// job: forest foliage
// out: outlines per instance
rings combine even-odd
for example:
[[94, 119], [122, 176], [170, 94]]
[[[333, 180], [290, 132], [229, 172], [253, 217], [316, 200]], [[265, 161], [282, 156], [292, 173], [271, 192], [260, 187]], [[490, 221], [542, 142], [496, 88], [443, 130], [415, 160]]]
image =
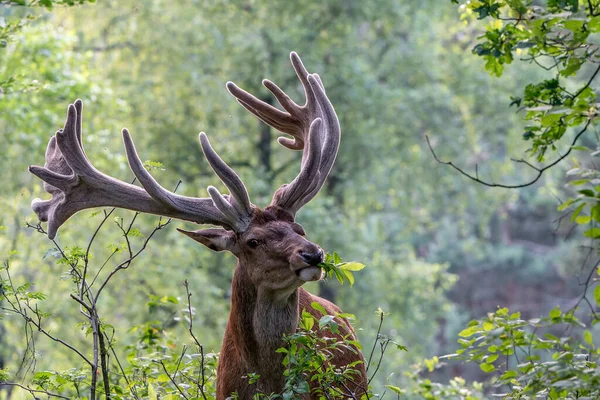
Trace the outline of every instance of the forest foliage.
[[[158, 181], [186, 195], [204, 197], [206, 185], [221, 186], [201, 158], [196, 139], [200, 129], [215, 138], [214, 146], [243, 178], [256, 204], [266, 206], [275, 188], [295, 176], [299, 157], [277, 149], [272, 131], [242, 111], [223, 87], [231, 79], [251, 92], [267, 94], [259, 84], [264, 77], [300, 91], [286, 57], [294, 49], [324, 81], [342, 125], [342, 146], [326, 189], [298, 216], [310, 238], [328, 251], [368, 266], [351, 278], [332, 266], [329, 280], [309, 288], [355, 315], [359, 339], [368, 358], [374, 393], [403, 398], [484, 398], [489, 392], [515, 398], [596, 398], [599, 388], [597, 310], [600, 300], [596, 241], [600, 236], [600, 178], [593, 160], [599, 155], [596, 131], [600, 4], [595, 0], [376, 1], [190, 1], [99, 1], [0, 1], [0, 178], [3, 185], [0, 242], [3, 259], [0, 308], [0, 398], [20, 398], [26, 394], [8, 382], [68, 397], [111, 390], [114, 398], [211, 398], [218, 352], [229, 308], [229, 286], [235, 259], [191, 245], [163, 220], [119, 210], [78, 213], [62, 228], [56, 242], [47, 241], [29, 205], [32, 198], [45, 196], [41, 183], [26, 171], [29, 164], [41, 164], [48, 139], [63, 123], [66, 105], [81, 97], [85, 103], [86, 152], [96, 167], [124, 180], [132, 180], [117, 131], [127, 125]], [[329, 321], [306, 321], [289, 340], [288, 397], [305, 391], [302, 375], [324, 354], [302, 352], [317, 340], [309, 331], [315, 323], [334, 329]], [[108, 282], [92, 313], [71, 297], [82, 290], [82, 267], [98, 282]], [[89, 374], [89, 356], [104, 339], [110, 365], [95, 367], [116, 372]], [[323, 388], [336, 378], [337, 371], [324, 371]], [[57, 339], [82, 352], [66, 351]], [[353, 285], [339, 285], [345, 276]]]

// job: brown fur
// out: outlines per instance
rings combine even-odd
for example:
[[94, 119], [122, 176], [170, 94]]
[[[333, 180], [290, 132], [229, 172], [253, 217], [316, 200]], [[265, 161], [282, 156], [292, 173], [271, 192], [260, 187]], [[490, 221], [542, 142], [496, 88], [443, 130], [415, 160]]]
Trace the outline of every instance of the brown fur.
[[[284, 355], [275, 351], [284, 345], [283, 336], [295, 332], [298, 326], [299, 316], [304, 308], [317, 319], [322, 317], [321, 313], [310, 306], [312, 302], [320, 303], [331, 316], [341, 312], [335, 304], [311, 294], [299, 286], [306, 282], [300, 278], [299, 271], [305, 268], [318, 273], [313, 280], [320, 279], [321, 272], [304, 261], [301, 255], [304, 251], [312, 254], [322, 251], [319, 247], [305, 239], [303, 229], [294, 222], [290, 214], [276, 207], [268, 207], [263, 211], [255, 209], [250, 227], [246, 232], [236, 234], [230, 231], [214, 229], [186, 233], [191, 237], [209, 247], [233, 252], [239, 260], [233, 276], [232, 287], [231, 309], [225, 333], [217, 375], [217, 400], [224, 400], [236, 391], [241, 400], [250, 399], [257, 393], [280, 393], [284, 387], [284, 367], [282, 363]], [[367, 381], [363, 358], [359, 351], [344, 350], [335, 354], [333, 362], [338, 366], [344, 366], [355, 361], [363, 361], [361, 365], [354, 366], [361, 374], [351, 388], [362, 394], [367, 385]], [[350, 334], [354, 340], [354, 330], [347, 320], [338, 319], [340, 333], [337, 339]], [[247, 373], [260, 374], [259, 383], [252, 385], [248, 384]], [[251, 240], [260, 244], [255, 247], [249, 245]]]
[[[302, 288], [298, 288], [283, 307], [270, 311], [254, 313], [258, 309], [266, 308], [255, 301], [256, 292], [242, 283], [243, 279], [243, 269], [238, 264], [232, 285], [232, 307], [223, 342], [218, 370], [217, 399], [221, 400], [226, 398], [236, 391], [240, 399], [252, 399], [253, 395], [259, 391], [267, 394], [280, 392], [284, 384], [283, 367], [282, 363], [284, 355], [274, 351], [285, 343], [281, 340], [283, 335], [295, 332], [298, 325], [298, 318], [303, 308], [318, 320], [322, 315], [311, 307], [311, 302], [317, 302], [325, 308], [328, 314], [333, 315], [342, 312], [337, 306], [327, 300], [311, 294]], [[334, 361], [337, 366], [344, 366], [356, 361], [364, 361], [361, 352], [348, 352], [336, 354]], [[352, 389], [357, 390], [357, 394], [363, 394], [358, 388], [367, 388], [367, 382], [364, 364], [354, 367], [363, 375], [357, 378]], [[338, 320], [340, 333], [339, 337], [350, 334], [354, 335], [354, 331], [348, 321]], [[259, 339], [255, 332], [255, 323], [273, 328], [268, 334]], [[257, 385], [248, 385], [247, 375], [250, 371], [262, 377]], [[261, 315], [265, 318], [255, 320], [252, 315]], [[273, 318], [272, 315], [277, 315], [280, 319]], [[264, 340], [263, 344], [259, 345], [259, 340]]]

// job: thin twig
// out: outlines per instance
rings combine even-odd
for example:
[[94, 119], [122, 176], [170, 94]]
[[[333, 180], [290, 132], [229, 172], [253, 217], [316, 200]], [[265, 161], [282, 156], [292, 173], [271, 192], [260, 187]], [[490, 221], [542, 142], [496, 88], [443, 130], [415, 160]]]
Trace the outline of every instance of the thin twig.
[[578, 97], [581, 93], [589, 87], [600, 71], [600, 65], [599, 65], [594, 72], [591, 77], [582, 88], [578, 91], [576, 93], [573, 97], [574, 98]]
[[489, 187], [497, 187], [511, 189], [523, 188], [532, 185], [538, 181], [545, 171], [555, 166], [567, 157], [571, 152], [574, 146], [582, 135], [586, 132], [592, 120], [589, 118], [584, 126], [576, 135], [567, 151], [551, 163], [542, 168], [538, 168], [523, 160], [512, 160], [516, 162], [524, 163], [537, 171], [537, 175], [530, 181], [520, 184], [503, 184], [485, 181], [467, 172], [450, 161], [444, 161], [439, 158], [435, 152], [432, 146], [428, 135], [425, 135], [426, 140], [430, 151], [436, 161], [441, 164], [450, 166], [464, 176], [476, 182]]
[[384, 319], [384, 313], [382, 312], [380, 316], [380, 320], [376, 335], [376, 338], [370, 353], [367, 364], [366, 368], [366, 372], [368, 372], [374, 352], [377, 344], [380, 338], [380, 331], [381, 333], [382, 326]]
[[128, 268], [132, 261], [144, 251], [154, 234], [168, 225], [172, 221], [169, 219], [165, 222], [159, 221], [159, 223], [154, 229], [148, 236], [144, 242], [141, 248], [131, 257], [116, 266], [107, 277], [103, 282], [98, 291], [94, 299], [94, 303], [96, 303], [99, 296], [102, 291], [114, 275], [121, 270]]
[[105, 332], [103, 332], [106, 338], [108, 344], [108, 348], [110, 349], [117, 364], [121, 372], [122, 377], [125, 379], [126, 383], [135, 399], [139, 399], [135, 385], [132, 385], [122, 365], [110, 340]]
[[189, 316], [188, 330], [197, 347], [200, 352], [201, 358], [201, 363], [200, 367], [201, 373], [201, 379], [202, 379], [200, 383], [197, 382], [197, 386], [204, 400], [207, 400], [206, 393], [205, 395], [204, 389], [206, 381], [205, 372], [205, 358], [203, 346], [204, 345], [200, 344], [197, 338], [193, 332], [193, 316], [191, 302], [191, 298], [192, 294], [189, 290], [189, 285], [187, 279], [186, 279], [183, 284], [186, 290]]
[[38, 390], [30, 388], [21, 384], [15, 383], [5, 382], [1, 382], [0, 385], [7, 386], [11, 386], [19, 388], [24, 390], [30, 393], [34, 398], [34, 399], [38, 399], [38, 397], [34, 394], [44, 394], [50, 397], [54, 397], [68, 400], [72, 398], [71, 397], [67, 397], [59, 394], [53, 393], [43, 390]]
[[384, 355], [391, 340], [389, 338], [385, 341], [380, 343], [381, 351], [381, 352], [378, 363], [375, 370], [372, 375], [367, 384], [369, 385], [376, 375], [382, 363]]
[[105, 399], [110, 400], [111, 396], [110, 391], [109, 375], [108, 366], [108, 354], [106, 346], [104, 340], [104, 335], [101, 329], [100, 323], [98, 320], [98, 328], [99, 330], [98, 335], [98, 339], [100, 350], [100, 362], [102, 371], [104, 388], [105, 390]]
[[[25, 310], [23, 310], [18, 299], [18, 296], [15, 297], [18, 303], [18, 309], [9, 301], [13, 308], [13, 310], [11, 310], [4, 308], [5, 310], [14, 312], [20, 315], [26, 322], [30, 323], [36, 327], [36, 329], [50, 339], [59, 343], [68, 348], [77, 354], [87, 363], [91, 366], [93, 365], [90, 360], [77, 349], [73, 346], [63, 340], [52, 335], [49, 332], [42, 328], [40, 321], [36, 321], [28, 315]], [[12, 281], [9, 273], [7, 268], [6, 270], [7, 274], [9, 278], [10, 285], [12, 286]]]
[[82, 297], [85, 293], [84, 289], [84, 285], [86, 282], [87, 271], [89, 263], [89, 255], [91, 247], [100, 230], [104, 224], [108, 219], [112, 213], [117, 209], [113, 208], [107, 213], [106, 211], [104, 217], [97, 227], [88, 243], [85, 254], [84, 259], [84, 268], [82, 276], [82, 280], [80, 290], [80, 297]]
[[179, 392], [183, 398], [188, 399], [188, 398], [177, 383], [176, 382], [172, 376], [167, 370], [167, 369], [162, 360], [159, 361], [161, 362], [159, 362], [163, 368], [163, 369], [165, 373], [168, 377], [175, 387]]

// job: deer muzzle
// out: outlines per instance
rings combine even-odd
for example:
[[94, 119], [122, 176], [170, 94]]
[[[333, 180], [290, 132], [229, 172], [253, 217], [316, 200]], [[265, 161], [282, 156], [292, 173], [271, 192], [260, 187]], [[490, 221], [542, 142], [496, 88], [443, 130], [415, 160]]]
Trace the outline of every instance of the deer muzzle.
[[300, 258], [306, 265], [296, 269], [295, 271], [299, 278], [303, 281], [316, 281], [321, 279], [323, 274], [322, 269], [318, 266], [324, 259], [324, 255], [322, 250], [315, 245], [315, 249], [311, 249], [311, 251], [300, 251], [299, 254]]

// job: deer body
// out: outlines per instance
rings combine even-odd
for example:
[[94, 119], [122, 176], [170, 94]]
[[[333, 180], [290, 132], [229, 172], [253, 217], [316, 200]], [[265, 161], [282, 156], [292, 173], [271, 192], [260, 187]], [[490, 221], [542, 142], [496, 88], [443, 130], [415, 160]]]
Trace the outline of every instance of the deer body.
[[[84, 152], [82, 138], [82, 102], [78, 100], [69, 106], [65, 126], [49, 140], [44, 167], [31, 166], [29, 170], [44, 181], [44, 189], [53, 196], [51, 200], [34, 199], [32, 206], [41, 221], [48, 221], [48, 236], [53, 239], [59, 227], [78, 211], [89, 208], [107, 206], [122, 208], [221, 227], [181, 232], [215, 251], [229, 251], [239, 258], [232, 284], [231, 310], [223, 342], [217, 377], [217, 400], [223, 400], [236, 391], [240, 399], [251, 399], [257, 393], [280, 393], [285, 385], [283, 358], [276, 350], [283, 345], [283, 335], [295, 332], [302, 309], [319, 319], [322, 315], [310, 306], [316, 301], [332, 316], [341, 312], [333, 303], [309, 293], [300, 287], [306, 282], [320, 280], [324, 274], [319, 265], [323, 260], [323, 249], [306, 239], [303, 228], [295, 222], [295, 213], [319, 192], [334, 163], [340, 142], [339, 122], [318, 74], [309, 74], [297, 54], [291, 53], [291, 62], [305, 90], [306, 104], [301, 106], [292, 101], [279, 87], [267, 80], [262, 82], [275, 96], [285, 111], [273, 107], [229, 82], [227, 88], [240, 104], [261, 120], [293, 138], [280, 137], [279, 143], [290, 150], [302, 150], [301, 170], [293, 181], [280, 187], [275, 193], [270, 205], [261, 209], [250, 203], [248, 192], [238, 175], [216, 154], [204, 133], [200, 133], [200, 143], [206, 159], [230, 192], [224, 196], [213, 186], [208, 187], [209, 198], [194, 198], [178, 195], [163, 188], [144, 167], [138, 155], [129, 132], [123, 128], [123, 136], [128, 162], [142, 188], [112, 178], [95, 169]], [[364, 359], [358, 350], [345, 348], [336, 352], [330, 362], [341, 367]], [[353, 366], [360, 374], [350, 385], [359, 398], [366, 391], [367, 382], [364, 364]], [[337, 317], [340, 336], [355, 334], [347, 321]], [[260, 374], [257, 385], [248, 385], [248, 373]]]
[[[284, 385], [282, 369], [283, 354], [274, 352], [284, 344], [281, 339], [283, 335], [295, 332], [300, 314], [303, 309], [309, 312], [317, 319], [323, 315], [311, 308], [311, 302], [317, 302], [323, 306], [331, 316], [341, 312], [339, 308], [327, 300], [311, 294], [302, 288], [298, 288], [281, 306], [266, 306], [271, 310], [261, 311], [260, 300], [254, 304], [254, 310], [249, 309], [248, 304], [245, 300], [240, 310], [232, 311], [226, 329], [218, 372], [219, 380], [217, 399], [225, 399], [232, 393], [237, 391], [240, 399], [250, 399], [258, 390], [263, 393], [280, 393]], [[338, 356], [335, 361], [337, 365], [344, 366], [356, 361], [363, 361], [361, 353], [345, 353]], [[247, 372], [252, 371], [263, 377], [257, 385], [248, 385]], [[353, 330], [344, 320], [340, 320], [340, 334], [345, 335]], [[236, 307], [237, 290], [234, 282], [232, 286], [232, 308]], [[354, 383], [366, 388], [366, 379], [357, 379]], [[266, 332], [261, 328], [270, 324], [272, 331]], [[365, 377], [364, 366], [357, 367]], [[247, 330], [249, 322], [254, 329]], [[258, 346], [261, 341], [267, 345]], [[228, 364], [228, 360], [235, 361]], [[275, 325], [272, 321], [278, 321]]]

